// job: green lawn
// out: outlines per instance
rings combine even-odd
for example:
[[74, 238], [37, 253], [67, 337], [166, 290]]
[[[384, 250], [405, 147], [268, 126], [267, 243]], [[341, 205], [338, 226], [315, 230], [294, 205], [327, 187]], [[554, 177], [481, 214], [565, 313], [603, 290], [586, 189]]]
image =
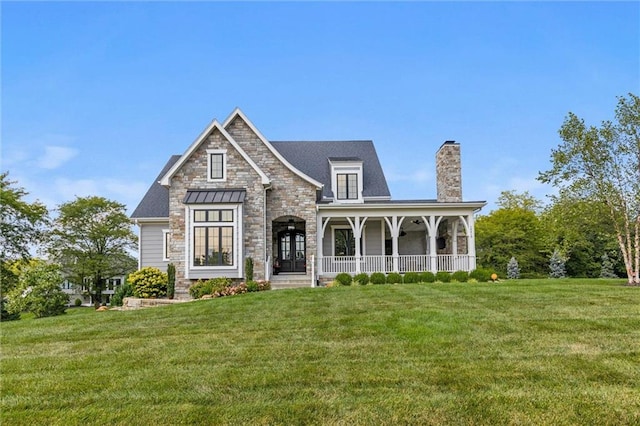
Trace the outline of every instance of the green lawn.
[[70, 309], [64, 316], [2, 323], [1, 392], [1, 425], [73, 424], [289, 424], [474, 424], [597, 425], [640, 424], [640, 288], [623, 286], [620, 280], [523, 280], [488, 284], [429, 284], [326, 288], [270, 291], [144, 310], [96, 312], [91, 309]]

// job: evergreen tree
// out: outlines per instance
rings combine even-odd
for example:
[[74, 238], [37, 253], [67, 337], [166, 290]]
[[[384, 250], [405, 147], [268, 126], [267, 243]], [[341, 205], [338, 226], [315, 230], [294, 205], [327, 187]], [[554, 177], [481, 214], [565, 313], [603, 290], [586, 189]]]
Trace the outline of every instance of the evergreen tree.
[[566, 278], [565, 259], [561, 255], [558, 249], [556, 248], [551, 256], [549, 265], [550, 269], [550, 278]]
[[507, 265], [507, 278], [510, 279], [519, 279], [520, 275], [520, 271], [518, 263], [515, 257], [512, 256]]
[[600, 278], [618, 278], [614, 271], [613, 263], [608, 256], [607, 253], [604, 253], [601, 258], [601, 269]]

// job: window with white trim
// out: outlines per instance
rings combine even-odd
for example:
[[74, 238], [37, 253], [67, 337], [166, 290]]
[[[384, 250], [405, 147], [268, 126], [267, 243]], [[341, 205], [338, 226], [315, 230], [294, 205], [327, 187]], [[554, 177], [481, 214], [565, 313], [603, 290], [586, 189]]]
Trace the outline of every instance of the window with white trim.
[[170, 259], [169, 253], [171, 238], [171, 233], [169, 229], [163, 229], [163, 261], [169, 261]]
[[[355, 245], [355, 236], [351, 227], [332, 226], [333, 238], [333, 252], [334, 256], [356, 256]], [[365, 252], [365, 233], [364, 229], [360, 241], [360, 252], [363, 256]]]
[[192, 263], [194, 267], [225, 267], [234, 266], [236, 262], [234, 254], [234, 244], [236, 228], [235, 213], [234, 209], [194, 209], [192, 212]]
[[361, 160], [355, 159], [330, 158], [329, 160], [331, 168], [331, 187], [334, 198], [334, 202], [341, 203], [360, 203], [364, 202], [363, 195], [363, 164]]
[[226, 150], [207, 150], [208, 164], [208, 174], [207, 179], [210, 181], [226, 181]]

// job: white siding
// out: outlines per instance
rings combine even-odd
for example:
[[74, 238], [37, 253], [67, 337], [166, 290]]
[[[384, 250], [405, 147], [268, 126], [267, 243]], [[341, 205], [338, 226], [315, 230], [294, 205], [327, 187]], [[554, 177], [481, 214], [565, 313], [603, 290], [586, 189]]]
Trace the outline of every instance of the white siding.
[[140, 224], [140, 265], [142, 268], [147, 267], [155, 267], [164, 272], [169, 262], [163, 260], [163, 251], [164, 237], [163, 230], [168, 229], [169, 225], [168, 222], [164, 224]]

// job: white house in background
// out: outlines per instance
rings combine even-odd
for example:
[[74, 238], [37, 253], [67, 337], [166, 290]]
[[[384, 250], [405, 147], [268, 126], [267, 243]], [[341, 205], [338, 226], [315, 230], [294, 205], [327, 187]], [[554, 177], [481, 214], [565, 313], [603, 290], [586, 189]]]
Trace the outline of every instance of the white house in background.
[[[80, 299], [83, 306], [93, 306], [93, 298], [89, 295], [87, 286], [80, 287], [73, 284], [66, 279], [61, 286], [63, 292], [67, 294], [69, 298], [69, 304], [73, 307], [76, 299]], [[117, 289], [119, 287], [124, 283], [125, 277], [121, 276], [122, 277], [115, 277], [107, 280], [106, 288], [102, 293], [102, 303], [110, 304], [110, 300]]]
[[[437, 199], [393, 200], [372, 141], [269, 141], [239, 109], [235, 109], [224, 122], [213, 120], [183, 153], [170, 158], [131, 216], [139, 228], [139, 267], [154, 266], [164, 271], [169, 261], [176, 266], [176, 298], [188, 298], [188, 287], [197, 280], [223, 276], [240, 280], [245, 278], [245, 258], [253, 258], [255, 279], [271, 279], [273, 287], [296, 286], [313, 286], [340, 273], [404, 272], [473, 270], [476, 266], [474, 216], [486, 203], [482, 201], [462, 201], [460, 145], [452, 141], [445, 142], [436, 152]], [[415, 163], [426, 164], [423, 157], [416, 156]]]

